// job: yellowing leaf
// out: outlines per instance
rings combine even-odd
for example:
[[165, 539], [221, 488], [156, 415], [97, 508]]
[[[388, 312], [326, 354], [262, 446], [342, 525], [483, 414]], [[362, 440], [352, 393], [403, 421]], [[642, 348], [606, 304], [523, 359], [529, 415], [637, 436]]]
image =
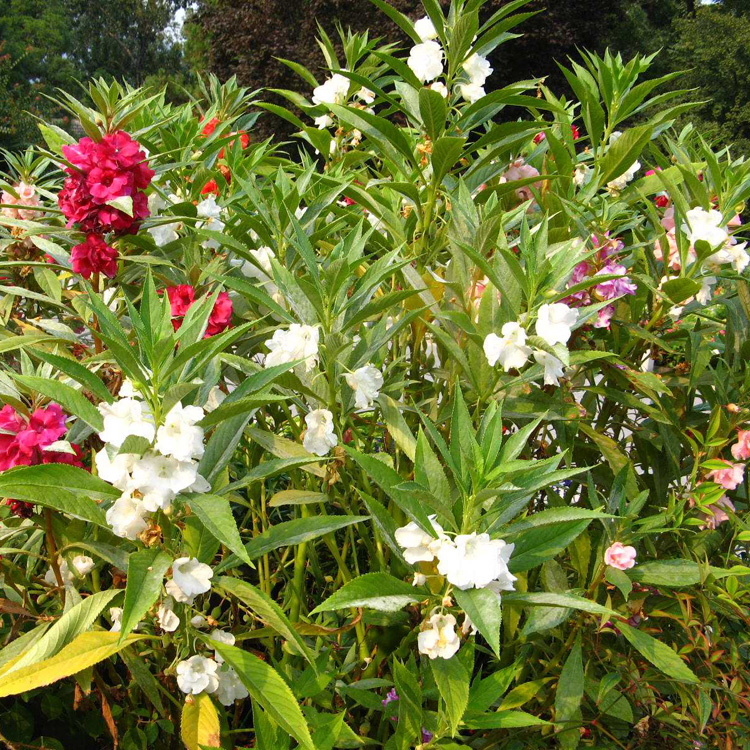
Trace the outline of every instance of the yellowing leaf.
[[107, 631], [92, 631], [80, 635], [53, 657], [17, 670], [0, 678], [0, 698], [26, 692], [52, 683], [77, 673], [111, 656], [144, 636], [134, 634], [119, 643], [120, 634]]
[[201, 693], [196, 696], [187, 695], [183, 708], [181, 722], [181, 736], [187, 750], [200, 750], [204, 747], [220, 747], [220, 721], [215, 705], [207, 693]]

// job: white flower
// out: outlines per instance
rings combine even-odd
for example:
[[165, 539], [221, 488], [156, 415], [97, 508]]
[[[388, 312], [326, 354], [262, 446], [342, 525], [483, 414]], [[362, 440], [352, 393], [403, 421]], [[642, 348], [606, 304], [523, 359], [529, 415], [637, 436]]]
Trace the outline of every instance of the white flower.
[[441, 94], [442, 98], [447, 98], [449, 93], [449, 92], [445, 84], [441, 81], [435, 81], [428, 87], [432, 90], [436, 91]]
[[206, 402], [203, 408], [206, 412], [210, 413], [219, 407], [227, 397], [227, 394], [217, 385], [211, 388], [208, 394]]
[[414, 28], [423, 43], [424, 42], [437, 38], [438, 34], [432, 21], [428, 16], [424, 16], [416, 21], [414, 24]]
[[95, 568], [95, 563], [91, 557], [84, 555], [76, 555], [72, 561], [72, 565], [78, 576], [82, 577], [87, 575]]
[[199, 614], [192, 617], [190, 621], [191, 626], [197, 629], [201, 629], [206, 628], [208, 624], [206, 618], [202, 615]]
[[484, 97], [486, 94], [484, 87], [482, 85], [470, 82], [471, 83], [465, 83], [459, 84], [459, 90], [464, 100], [470, 103], [473, 103]]
[[374, 92], [369, 89], [365, 87], [361, 87], [357, 93], [357, 97], [367, 104], [372, 104], [375, 100], [375, 96]]
[[571, 327], [577, 322], [579, 315], [578, 309], [570, 307], [564, 303], [543, 304], [539, 309], [535, 332], [551, 346], [557, 343], [565, 344], [569, 340], [571, 333]]
[[200, 594], [208, 592], [211, 588], [211, 579], [213, 575], [212, 569], [206, 564], [200, 562], [196, 558], [182, 557], [175, 560], [172, 566], [172, 574], [174, 582], [185, 596], [190, 597], [194, 597]]
[[157, 618], [160, 628], [166, 632], [173, 632], [179, 627], [180, 621], [179, 617], [173, 612], [174, 600], [171, 596], [167, 596], [158, 607]]
[[226, 664], [221, 664], [217, 673], [219, 681], [218, 687], [216, 691], [216, 695], [221, 704], [228, 707], [237, 700], [246, 698], [249, 694], [247, 689], [241, 681], [233, 668]]
[[325, 129], [332, 126], [334, 123], [333, 119], [327, 114], [325, 114], [314, 118], [314, 123], [318, 129]]
[[130, 473], [135, 462], [139, 457], [135, 454], [116, 454], [113, 458], [109, 458], [109, 454], [105, 446], [95, 456], [95, 460], [98, 476], [123, 491], [127, 491], [132, 488], [131, 476]]
[[540, 350], [535, 350], [533, 355], [537, 363], [544, 367], [544, 385], [550, 385], [559, 386], [559, 379], [564, 373], [562, 361], [550, 353]]
[[437, 535], [437, 539], [424, 531], [415, 523], [411, 522], [395, 531], [395, 538], [398, 545], [404, 549], [404, 559], [412, 565], [422, 561], [429, 562], [434, 560], [442, 543], [447, 540], [442, 527], [435, 521], [436, 515], [430, 515], [429, 519]]
[[155, 427], [153, 418], [147, 406], [141, 401], [131, 398], [122, 398], [111, 404], [102, 403], [98, 405], [98, 409], [103, 418], [104, 429], [98, 433], [100, 439], [116, 448], [120, 448], [127, 437], [133, 435], [143, 437], [149, 441], [153, 440], [155, 433]]
[[196, 596], [188, 596], [183, 592], [174, 580], [169, 580], [164, 584], [168, 595], [172, 597], [177, 602], [185, 604], [192, 604]]
[[116, 535], [134, 541], [147, 527], [146, 519], [148, 515], [148, 510], [140, 500], [132, 497], [129, 492], [124, 492], [106, 512], [106, 520]]
[[143, 395], [133, 381], [129, 377], [125, 377], [118, 392], [118, 398], [130, 398], [143, 399]]
[[490, 582], [501, 578], [515, 580], [508, 572], [508, 561], [515, 546], [506, 544], [503, 540], [492, 540], [487, 533], [479, 534], [475, 533], [456, 536], [453, 542], [442, 544], [437, 551], [438, 563], [438, 570], [448, 581], [459, 589], [480, 588], [486, 587]]
[[272, 277], [272, 261], [275, 257], [273, 250], [267, 246], [262, 246], [255, 249], [251, 249], [249, 252], [257, 263], [255, 264], [249, 261], [242, 261], [240, 269], [244, 276], [257, 279], [262, 282], [268, 282]]
[[470, 83], [482, 87], [488, 77], [493, 71], [488, 60], [484, 57], [473, 52], [462, 64], [463, 69], [469, 75]]
[[359, 409], [366, 409], [372, 407], [374, 401], [378, 396], [384, 382], [381, 372], [370, 363], [344, 376], [347, 383], [355, 392], [355, 406]]
[[712, 209], [708, 211], [700, 207], [696, 207], [686, 212], [686, 223], [682, 223], [682, 231], [688, 236], [691, 246], [698, 241], [705, 241], [712, 247], [722, 246], [728, 240], [728, 230], [722, 226], [723, 218], [719, 211]]
[[411, 48], [409, 58], [407, 62], [409, 67], [421, 82], [429, 82], [440, 76], [443, 72], [443, 51], [440, 45], [434, 41], [426, 41]]
[[[61, 577], [64, 585], [71, 583], [74, 579], [74, 575], [70, 571], [66, 561], [62, 558], [58, 558], [58, 565]], [[57, 586], [57, 578], [55, 574], [54, 569], [50, 566], [45, 574], [44, 581], [51, 586]]]
[[483, 348], [489, 364], [493, 367], [498, 361], [507, 373], [510, 369], [520, 369], [527, 361], [531, 353], [531, 349], [525, 345], [526, 339], [526, 332], [518, 322], [510, 322], [504, 324], [501, 330], [502, 338], [492, 333], [485, 338]]
[[[235, 646], [235, 637], [231, 632], [217, 629], [214, 629], [208, 636], [210, 639], [226, 645]], [[214, 656], [217, 662], [221, 664], [225, 661], [216, 650]]]
[[635, 175], [641, 167], [640, 161], [635, 161], [627, 171], [607, 184], [607, 188], [611, 191], [618, 192], [624, 189], [629, 182], [633, 179]]
[[427, 576], [419, 572], [415, 572], [414, 575], [412, 585], [415, 586], [423, 586], [427, 581]]
[[314, 104], [342, 104], [346, 101], [350, 84], [349, 79], [337, 73], [313, 90], [312, 100]]
[[166, 416], [163, 425], [157, 430], [156, 449], [164, 455], [173, 457], [179, 461], [189, 461], [190, 459], [202, 457], [204, 452], [204, 430], [195, 424], [203, 419], [204, 413], [202, 408], [195, 406], [188, 406], [184, 407], [178, 402], [170, 410]]
[[210, 659], [199, 655], [195, 655], [187, 660], [178, 663], [176, 669], [178, 686], [184, 693], [193, 694], [198, 694], [203, 692], [212, 693], [217, 690], [219, 683], [217, 674], [218, 664]]
[[[197, 217], [204, 220], [196, 225], [199, 228], [209, 230], [215, 232], [220, 232], [224, 229], [225, 224], [221, 219], [223, 212], [223, 208], [217, 204], [215, 195], [210, 195], [196, 206]], [[212, 237], [201, 242], [203, 247], [209, 249], [218, 249], [220, 243]]]
[[460, 639], [455, 631], [456, 621], [454, 616], [450, 614], [444, 615], [435, 613], [426, 621], [430, 628], [420, 632], [418, 636], [418, 648], [420, 653], [427, 655], [431, 659], [440, 658], [449, 659], [457, 652], [460, 646]]
[[148, 453], [135, 462], [132, 472], [132, 484], [143, 496], [142, 501], [147, 510], [154, 512], [159, 509], [166, 511], [177, 494], [193, 485], [197, 478], [197, 464], [191, 461], [180, 461], [172, 457]]
[[706, 305], [711, 301], [713, 291], [713, 287], [716, 283], [717, 279], [715, 276], [705, 276], [700, 279], [701, 283], [701, 288], [695, 296], [696, 300], [701, 304]]
[[722, 249], [713, 254], [707, 258], [707, 262], [716, 265], [732, 264], [734, 270], [738, 273], [742, 273], [750, 261], [750, 257], [745, 249], [747, 243], [733, 244], [730, 239]]
[[314, 368], [318, 360], [318, 352], [319, 330], [318, 326], [303, 325], [294, 323], [286, 330], [276, 330], [273, 337], [264, 343], [271, 352], [266, 356], [264, 366], [269, 367], [294, 361], [300, 359], [305, 360], [305, 367], [308, 372]]
[[112, 621], [112, 625], [110, 629], [111, 632], [121, 632], [121, 621], [123, 613], [123, 608], [119, 607], [111, 607], [109, 610], [110, 617]]
[[303, 447], [310, 453], [320, 456], [326, 455], [331, 449], [337, 445], [338, 439], [334, 431], [333, 416], [329, 410], [323, 409], [317, 409], [308, 413], [305, 417], [307, 428], [303, 441]]
[[579, 188], [591, 181], [592, 169], [585, 164], [579, 164], [575, 169], [573, 177], [573, 183]]
[[179, 224], [173, 222], [150, 227], [147, 230], [154, 240], [157, 246], [161, 247], [179, 238], [176, 228]]
[[216, 197], [213, 195], [209, 195], [209, 196], [197, 204], [196, 209], [197, 217], [210, 221], [219, 219], [222, 215], [223, 209], [216, 201]]

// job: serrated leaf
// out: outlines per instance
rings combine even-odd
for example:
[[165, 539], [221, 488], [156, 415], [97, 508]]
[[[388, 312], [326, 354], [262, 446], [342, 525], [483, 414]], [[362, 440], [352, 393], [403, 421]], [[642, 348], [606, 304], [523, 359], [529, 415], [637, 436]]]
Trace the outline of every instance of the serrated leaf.
[[381, 611], [390, 612], [396, 611], [411, 603], [417, 602], [424, 597], [424, 592], [408, 583], [394, 577], [387, 573], [373, 572], [358, 577], [345, 584], [337, 591], [313, 610], [311, 614], [355, 607], [365, 607]]
[[465, 590], [455, 589], [453, 593], [459, 606], [469, 617], [476, 628], [484, 637], [496, 655], [500, 657], [499, 632], [502, 620], [502, 611], [497, 594], [487, 589], [471, 589]]
[[0, 698], [23, 693], [42, 687], [82, 671], [115, 654], [129, 645], [146, 637], [138, 634], [132, 634], [120, 642], [120, 634], [107, 631], [95, 631], [81, 634], [53, 657], [0, 677]]
[[203, 748], [219, 748], [221, 743], [220, 734], [220, 722], [217, 710], [209, 694], [204, 692], [197, 695], [190, 695], [186, 696], [181, 715], [181, 737], [188, 750], [203, 750]]
[[172, 563], [171, 555], [158, 548], [149, 548], [132, 553], [129, 558], [127, 573], [127, 579], [121, 624], [121, 640], [124, 640], [140, 621], [161, 594], [164, 575]]
[[643, 632], [633, 628], [624, 622], [618, 621], [615, 626], [629, 642], [649, 661], [664, 673], [676, 680], [694, 684], [699, 682], [698, 678], [673, 649], [664, 643]]
[[190, 494], [185, 497], [187, 502], [209, 532], [244, 562], [252, 567], [252, 562], [243, 545], [237, 525], [233, 515], [229, 501], [224, 497], [208, 494]]
[[234, 669], [254, 700], [258, 702], [280, 727], [295, 739], [305, 750], [315, 750], [305, 719], [293, 694], [285, 682], [271, 666], [252, 654], [239, 648], [218, 642], [212, 642], [212, 644], [225, 661]]

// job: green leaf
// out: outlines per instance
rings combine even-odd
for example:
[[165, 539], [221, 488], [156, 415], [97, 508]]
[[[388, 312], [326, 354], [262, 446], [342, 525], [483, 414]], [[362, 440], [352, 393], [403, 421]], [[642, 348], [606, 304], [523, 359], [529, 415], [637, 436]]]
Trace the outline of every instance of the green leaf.
[[674, 650], [664, 643], [643, 632], [633, 628], [624, 622], [618, 621], [615, 626], [629, 642], [649, 661], [661, 671], [676, 680], [691, 683], [699, 683], [699, 679]]
[[187, 750], [204, 750], [204, 748], [218, 748], [221, 744], [220, 734], [221, 727], [218, 712], [209, 694], [204, 692], [197, 695], [190, 695], [186, 696], [181, 715], [181, 737]]
[[618, 588], [626, 601], [631, 593], [633, 587], [630, 577], [623, 571], [611, 566], [607, 566], [605, 576], [607, 581]]
[[469, 675], [460, 660], [456, 657], [448, 659], [439, 658], [430, 660], [430, 664], [440, 695], [445, 703], [447, 717], [451, 732], [451, 736], [455, 736], [456, 730], [468, 705], [469, 693]]
[[632, 166], [650, 140], [653, 132], [653, 126], [649, 124], [630, 128], [608, 147], [605, 155], [599, 165], [601, 172], [601, 184], [605, 185], [620, 176]]
[[675, 305], [679, 304], [698, 293], [701, 288], [701, 284], [692, 279], [684, 278], [676, 278], [665, 282], [662, 286], [662, 290]]
[[62, 406], [68, 412], [80, 418], [98, 432], [103, 430], [103, 419], [96, 407], [91, 404], [80, 391], [59, 381], [31, 375], [21, 375], [10, 372], [12, 376], [25, 387], [43, 395]]
[[387, 573], [373, 572], [358, 577], [345, 584], [337, 591], [313, 610], [311, 614], [355, 607], [365, 607], [381, 611], [390, 612], [399, 610], [408, 604], [417, 602], [424, 598], [424, 592], [408, 583], [394, 577]]
[[455, 589], [453, 593], [460, 608], [467, 614], [474, 625], [487, 641], [495, 654], [500, 657], [499, 634], [502, 618], [502, 609], [497, 594], [487, 589], [471, 589], [465, 590]]
[[121, 211], [130, 217], [133, 217], [133, 200], [131, 196], [122, 196], [106, 201], [106, 204], [116, 209]]
[[444, 98], [439, 92], [432, 90], [428, 87], [422, 87], [419, 92], [419, 108], [425, 131], [431, 140], [437, 140], [445, 128], [445, 124], [447, 115], [447, 106]]
[[165, 573], [172, 563], [172, 557], [166, 552], [158, 548], [149, 548], [132, 553], [129, 558], [127, 573], [127, 579], [121, 625], [121, 642], [131, 632], [159, 597], [162, 591], [162, 585]]
[[[683, 559], [667, 559], [651, 561], [641, 564], [627, 572], [631, 580], [636, 582], [660, 586], [674, 587], [675, 588], [693, 585], [702, 582], [701, 566], [696, 562]], [[750, 575], [750, 568], [743, 566], [736, 566], [727, 569], [710, 566], [705, 566], [704, 575], [709, 573], [716, 578], [723, 578], [731, 576], [743, 576]]]
[[324, 493], [314, 491], [300, 490], [283, 490], [274, 494], [268, 502], [269, 507], [279, 507], [287, 505], [299, 505], [326, 502], [328, 498]]
[[73, 359], [52, 354], [40, 349], [31, 349], [30, 354], [50, 364], [62, 372], [69, 376], [88, 389], [101, 400], [112, 403], [114, 399], [109, 391], [100, 378], [86, 367]]
[[229, 501], [225, 498], [217, 495], [207, 494], [189, 494], [185, 497], [190, 507], [211, 534], [244, 562], [252, 567], [252, 562], [243, 545]]
[[528, 570], [557, 555], [564, 549], [580, 534], [587, 528], [591, 520], [562, 522], [552, 525], [531, 528], [520, 533], [516, 541], [514, 552], [510, 559], [509, 566], [511, 572], [518, 572]]
[[511, 592], [503, 594], [503, 603], [519, 603], [527, 605], [536, 605], [562, 607], [576, 609], [597, 615], [618, 616], [617, 612], [595, 602], [573, 594], [549, 592]]
[[478, 716], [466, 717], [463, 723], [469, 729], [506, 729], [548, 725], [549, 722], [537, 717], [522, 711], [503, 710], [489, 714], [485, 714]]
[[445, 136], [440, 138], [434, 143], [432, 153], [433, 177], [433, 184], [440, 185], [443, 179], [451, 170], [459, 160], [463, 154], [464, 146], [467, 138], [451, 136]]
[[[368, 520], [369, 516], [344, 516], [318, 516], [306, 518], [300, 518], [274, 525], [245, 545], [245, 549], [250, 559], [253, 560], [273, 550], [283, 546], [293, 546], [319, 537], [355, 523]], [[216, 571], [219, 572], [231, 566], [228, 560], [217, 567]]]
[[49, 629], [46, 633], [21, 655], [5, 673], [7, 675], [19, 669], [35, 664], [51, 657], [80, 634], [88, 630], [94, 623], [101, 613], [121, 591], [115, 590], [109, 590], [96, 593], [82, 600], [62, 615]]
[[266, 594], [249, 583], [237, 578], [223, 576], [213, 581], [213, 588], [222, 590], [228, 594], [232, 595], [246, 605], [264, 622], [275, 630], [293, 646], [314, 667], [314, 657], [302, 638], [296, 631], [286, 616], [276, 602]]
[[258, 702], [282, 729], [294, 738], [305, 750], [315, 750], [305, 719], [295, 698], [286, 683], [270, 665], [248, 652], [236, 647], [212, 641], [211, 644], [226, 662], [234, 669], [254, 700]]
[[120, 641], [119, 634], [106, 631], [93, 631], [81, 634], [53, 657], [0, 677], [0, 698], [23, 693], [45, 686], [64, 678], [74, 675], [115, 654], [132, 643], [145, 637], [141, 635], [132, 634], [124, 641]]
[[0, 473], [0, 496], [11, 497], [51, 508], [90, 523], [109, 529], [105, 516], [99, 505], [88, 497], [105, 497], [109, 499], [120, 495], [120, 491], [82, 469], [64, 464], [48, 464], [44, 465], [16, 467]]
[[579, 634], [571, 651], [566, 660], [562, 670], [555, 695], [555, 723], [564, 725], [557, 737], [560, 747], [566, 750], [571, 750], [577, 747], [581, 737], [578, 730], [581, 720], [580, 706], [584, 691], [584, 680], [581, 639]]

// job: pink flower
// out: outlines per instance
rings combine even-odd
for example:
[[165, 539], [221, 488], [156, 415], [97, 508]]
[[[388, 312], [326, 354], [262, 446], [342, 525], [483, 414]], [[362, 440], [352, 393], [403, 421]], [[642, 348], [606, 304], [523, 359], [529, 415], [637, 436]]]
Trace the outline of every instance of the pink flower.
[[605, 563], [610, 566], [623, 571], [632, 568], [635, 564], [635, 560], [637, 553], [634, 547], [630, 546], [625, 546], [619, 542], [615, 542], [605, 551], [604, 558]]
[[703, 529], [708, 528], [712, 530], [725, 521], [729, 520], [729, 516], [724, 507], [734, 512], [735, 508], [729, 497], [723, 496], [714, 504], [707, 507], [711, 515], [707, 516], [705, 523], [700, 527]]
[[[179, 327], [181, 320], [184, 316], [195, 301], [194, 289], [191, 285], [184, 284], [167, 288], [167, 293], [170, 304], [171, 313], [175, 330]], [[173, 320], [178, 317], [180, 320]]]
[[740, 463], [732, 464], [727, 461], [726, 468], [712, 471], [708, 474], [708, 478], [728, 490], [735, 490], [744, 480], [744, 465]]
[[598, 311], [597, 318], [593, 325], [594, 328], [604, 328], [609, 329], [611, 324], [611, 320], [614, 315], [615, 310], [614, 305], [608, 305]]
[[13, 188], [18, 197], [7, 191], [3, 190], [0, 199], [0, 203], [10, 205], [5, 205], [0, 211], [0, 215], [6, 216], [12, 218], [27, 220], [34, 219], [39, 212], [28, 209], [40, 206], [40, 201], [33, 185], [21, 181]]
[[95, 273], [102, 273], [109, 278], [113, 278], [117, 274], [118, 266], [118, 251], [107, 244], [100, 235], [89, 234], [84, 242], [73, 247], [71, 254], [71, 261], [74, 272], [88, 279]]
[[54, 403], [50, 403], [46, 408], [36, 409], [31, 416], [29, 423], [29, 427], [39, 435], [38, 446], [45, 447], [60, 439], [65, 433], [67, 429], [66, 424], [67, 418], [58, 404]]
[[[518, 159], [512, 163], [502, 177], [507, 182], [511, 182], [540, 176], [539, 171], [534, 167], [528, 164], [522, 159]], [[523, 201], [531, 200], [533, 197], [532, 188], [537, 189], [541, 188], [542, 183], [539, 181], [530, 185], [526, 185], [521, 187], [516, 190], [516, 195]]]
[[750, 459], [750, 430], [738, 430], [738, 434], [737, 438], [738, 442], [731, 447], [731, 452], [733, 457], [738, 460], [746, 460]]

